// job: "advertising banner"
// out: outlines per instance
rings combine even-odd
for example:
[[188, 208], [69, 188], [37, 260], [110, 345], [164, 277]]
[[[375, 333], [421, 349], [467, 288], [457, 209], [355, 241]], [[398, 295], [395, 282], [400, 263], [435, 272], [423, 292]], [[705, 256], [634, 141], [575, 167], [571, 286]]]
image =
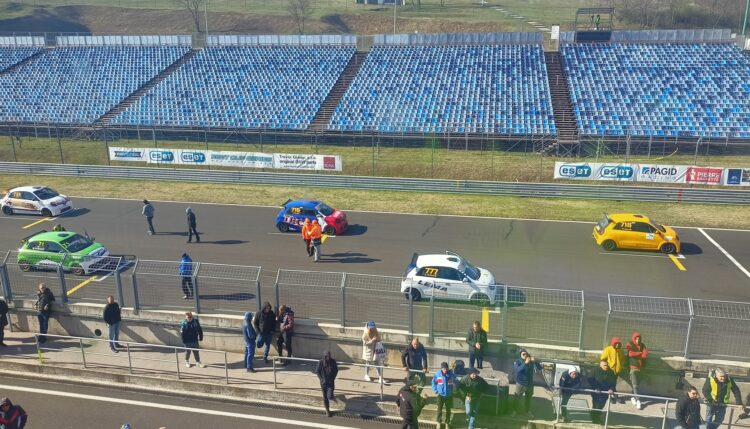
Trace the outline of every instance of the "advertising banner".
[[746, 168], [726, 168], [723, 177], [724, 181], [723, 182], [724, 185], [733, 186], [750, 186], [750, 169]]
[[556, 161], [555, 166], [554, 179], [587, 180], [594, 180], [592, 163], [569, 163]]
[[209, 164], [219, 166], [232, 166], [246, 168], [274, 168], [274, 157], [272, 154], [256, 153], [235, 152], [229, 151], [210, 151], [209, 158]]
[[274, 154], [274, 164], [275, 168], [283, 169], [304, 170], [316, 170], [341, 171], [341, 160], [340, 156], [319, 155], [293, 154]]
[[639, 167], [635, 164], [601, 163], [574, 163], [556, 162], [554, 178], [559, 179], [588, 180], [615, 181], [634, 181], [636, 177], [636, 172]]
[[644, 164], [640, 164], [638, 167], [637, 181], [642, 182], [667, 183], [685, 183], [687, 174], [688, 166], [670, 165]]
[[686, 178], [686, 183], [710, 185], [720, 185], [724, 168], [700, 167], [688, 167]]
[[109, 148], [109, 156], [110, 160], [115, 161], [129, 161], [146, 162], [147, 158], [146, 149], [140, 148], [111, 147]]

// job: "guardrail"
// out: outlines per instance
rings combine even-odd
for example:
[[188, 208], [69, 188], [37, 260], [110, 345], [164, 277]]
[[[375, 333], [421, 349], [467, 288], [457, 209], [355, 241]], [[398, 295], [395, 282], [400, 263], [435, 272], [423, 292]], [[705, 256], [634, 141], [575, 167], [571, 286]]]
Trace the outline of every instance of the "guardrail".
[[130, 179], [225, 183], [358, 189], [363, 190], [455, 193], [463, 194], [517, 196], [522, 197], [619, 200], [750, 205], [750, 192], [742, 190], [708, 189], [673, 187], [592, 185], [545, 183], [521, 183], [436, 179], [351, 176], [320, 174], [277, 173], [169, 168], [47, 164], [0, 162], [0, 171], [7, 174], [18, 174]]

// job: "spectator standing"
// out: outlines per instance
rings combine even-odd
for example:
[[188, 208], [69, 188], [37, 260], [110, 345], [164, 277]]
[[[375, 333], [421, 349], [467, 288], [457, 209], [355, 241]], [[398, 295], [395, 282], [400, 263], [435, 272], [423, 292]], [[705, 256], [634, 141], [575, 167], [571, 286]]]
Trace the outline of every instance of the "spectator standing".
[[379, 382], [386, 384], [383, 379], [382, 360], [377, 357], [376, 348], [381, 341], [381, 337], [374, 321], [368, 321], [362, 336], [363, 349], [363, 353], [362, 357], [365, 362], [365, 370], [364, 381], [373, 381], [369, 375], [369, 366], [376, 366], [376, 371], [379, 377]]
[[642, 375], [642, 371], [645, 361], [648, 356], [648, 349], [642, 340], [642, 335], [638, 332], [632, 332], [631, 340], [626, 346], [628, 355], [630, 380], [634, 396], [630, 399], [636, 409], [642, 409], [642, 405], [638, 394]]
[[520, 412], [524, 414], [529, 418], [533, 417], [531, 410], [531, 402], [533, 397], [534, 387], [534, 374], [536, 370], [541, 371], [541, 367], [527, 351], [526, 349], [519, 349], [519, 357], [514, 363], [515, 385], [515, 390], [514, 394], [516, 403], [516, 412]]
[[189, 299], [193, 298], [194, 293], [194, 289], [192, 277], [193, 273], [193, 261], [187, 253], [183, 253], [181, 259], [178, 270], [181, 277], [181, 282], [182, 290], [184, 294], [183, 299]]
[[425, 402], [418, 392], [418, 384], [413, 380], [409, 380], [399, 391], [397, 396], [396, 403], [399, 408], [400, 415], [402, 419], [402, 424], [401, 429], [419, 429], [418, 418], [421, 412]]
[[442, 362], [440, 371], [436, 372], [432, 380], [432, 390], [437, 396], [437, 423], [441, 424], [444, 406], [445, 408], [445, 423], [448, 427], [451, 423], [451, 416], [453, 401], [453, 396], [454, 390], [457, 386], [457, 381], [454, 373], [450, 370], [447, 362]]
[[313, 257], [313, 248], [311, 242], [311, 234], [313, 229], [312, 225], [306, 217], [301, 228], [301, 232], [303, 240], [306, 244], [306, 250], [309, 257]]
[[707, 426], [702, 422], [700, 411], [700, 406], [698, 390], [695, 386], [691, 386], [686, 393], [679, 398], [675, 408], [675, 414], [678, 426], [673, 429], [706, 429]]
[[28, 417], [25, 411], [22, 407], [13, 404], [9, 398], [5, 397], [0, 400], [0, 427], [7, 429], [23, 429], [27, 423]]
[[323, 395], [324, 408], [328, 417], [332, 417], [332, 414], [330, 410], [330, 400], [334, 399], [335, 380], [338, 372], [337, 362], [331, 357], [330, 351], [326, 351], [322, 359], [318, 363], [316, 370], [316, 373], [319, 379]]
[[[294, 324], [294, 313], [291, 308], [285, 305], [281, 305], [279, 309], [279, 313], [277, 317], [277, 320], [280, 332], [276, 344], [278, 355], [283, 357], [283, 349], [286, 347], [288, 357], [292, 358], [292, 344]], [[288, 365], [292, 361], [284, 360], [281, 365]]]
[[60, 224], [56, 224], [52, 229], [53, 232], [62, 232], [67, 230]]
[[[628, 367], [626, 354], [619, 337], [613, 337], [609, 346], [604, 348], [600, 356], [600, 360], [607, 360], [609, 368], [619, 377], [625, 379], [624, 374]], [[616, 394], [611, 399], [614, 401], [618, 399]], [[621, 397], [619, 402], [624, 403], [624, 401]]]
[[401, 358], [402, 366], [406, 372], [406, 380], [408, 380], [415, 376], [420, 380], [420, 386], [424, 386], [426, 383], [426, 379], [425, 375], [428, 371], [428, 366], [427, 355], [423, 345], [419, 341], [418, 337], [414, 337], [406, 348], [402, 353]]
[[468, 375], [464, 376], [460, 381], [461, 390], [465, 395], [465, 409], [468, 422], [468, 429], [474, 429], [476, 419], [479, 409], [481, 397], [484, 395], [487, 390], [488, 386], [487, 382], [479, 375], [479, 371], [475, 368], [474, 369], [470, 369]]
[[148, 228], [147, 232], [150, 236], [155, 234], [155, 230], [153, 226], [153, 220], [155, 209], [151, 203], [145, 199], [143, 201], [142, 215], [146, 218], [148, 224]]
[[256, 346], [257, 333], [253, 324], [253, 320], [254, 316], [252, 312], [245, 312], [244, 316], [243, 333], [245, 345], [245, 364], [247, 372], [255, 373], [256, 371], [253, 366], [253, 362]]
[[40, 334], [38, 339], [39, 343], [45, 343], [47, 338], [44, 334], [46, 334], [48, 330], [49, 319], [52, 312], [52, 304], [55, 300], [53, 293], [47, 287], [45, 283], [40, 283], [38, 286], [37, 299], [33, 307], [37, 310], [37, 316], [39, 324], [39, 332]]
[[470, 369], [475, 368], [475, 360], [476, 362], [476, 368], [483, 369], [483, 357], [488, 344], [486, 331], [484, 331], [479, 321], [474, 321], [467, 335], [466, 340], [469, 350], [469, 363]]
[[268, 356], [272, 338], [276, 325], [276, 316], [270, 303], [267, 301], [263, 303], [262, 311], [256, 313], [253, 319], [253, 325], [258, 335], [256, 345], [259, 348], [265, 345], [264, 356], [263, 354], [264, 363], [268, 365]]
[[592, 422], [596, 424], [603, 424], [601, 411], [609, 398], [613, 397], [616, 388], [617, 378], [616, 374], [610, 369], [607, 360], [601, 360], [598, 368], [594, 369], [592, 374], [588, 378], [589, 387], [597, 392], [591, 393], [592, 401], [592, 407], [590, 414]]
[[580, 388], [581, 382], [581, 377], [577, 370], [571, 369], [563, 373], [559, 381], [560, 392], [561, 398], [560, 411], [563, 421], [569, 421], [567, 414], [567, 405], [571, 397], [575, 392], [571, 391]]
[[7, 304], [4, 299], [0, 299], [0, 346], [7, 347], [7, 346], [4, 342], [4, 332], [5, 326], [9, 325], [9, 315], [8, 313], [9, 309]]
[[738, 386], [722, 369], [718, 368], [713, 373], [709, 373], [703, 387], [703, 393], [707, 405], [705, 421], [708, 429], [717, 429], [722, 423], [724, 419], [727, 405], [730, 401], [730, 392], [734, 395], [736, 405], [742, 405], [741, 394]]
[[[314, 261], [317, 262], [321, 256], [322, 230], [317, 220], [314, 220], [310, 223], [312, 224], [310, 230], [309, 235], [311, 242], [310, 251], [314, 254], [310, 255], [315, 257]], [[317, 257], [315, 254], [316, 250], [318, 252]]]
[[196, 242], [200, 243], [200, 236], [196, 228], [196, 217], [194, 213], [189, 206], [186, 210], [187, 217], [187, 221], [189, 237], [187, 243], [191, 243], [193, 235], [195, 234]]
[[108, 336], [110, 344], [111, 352], [118, 353], [119, 329], [121, 321], [121, 310], [119, 304], [115, 302], [113, 296], [108, 296], [106, 299], [107, 304], [105, 306], [103, 312], [103, 318], [108, 328]]
[[187, 348], [185, 356], [185, 364], [188, 368], [193, 366], [189, 362], [191, 351], [198, 366], [205, 369], [205, 365], [201, 363], [199, 352], [197, 349], [199, 348], [199, 342], [203, 341], [203, 331], [198, 319], [193, 316], [192, 312], [185, 312], [185, 318], [181, 324], [181, 334], [183, 345]]

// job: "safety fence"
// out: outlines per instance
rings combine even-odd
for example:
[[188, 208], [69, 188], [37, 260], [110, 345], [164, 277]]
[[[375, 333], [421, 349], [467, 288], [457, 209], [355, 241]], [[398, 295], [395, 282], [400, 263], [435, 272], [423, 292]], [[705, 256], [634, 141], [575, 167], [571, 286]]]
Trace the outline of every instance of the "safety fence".
[[[259, 311], [264, 302], [292, 307], [298, 317], [346, 327], [360, 327], [372, 319], [382, 327], [431, 337], [465, 338], [473, 322], [480, 322], [490, 339], [511, 342], [531, 342], [583, 348], [585, 320], [596, 315], [587, 314], [583, 291], [536, 288], [506, 285], [477, 286], [465, 281], [435, 281], [427, 283], [396, 277], [351, 273], [278, 269], [273, 283], [260, 281], [261, 267], [193, 262], [142, 260], [112, 255], [78, 260], [64, 254], [57, 262], [26, 251], [13, 250], [0, 257], [1, 294], [7, 299], [33, 300], [42, 281], [55, 295], [59, 303], [92, 302], [103, 303], [107, 296], [114, 296], [121, 305], [135, 310], [160, 309], [179, 311], [191, 310], [203, 314], [242, 314], [246, 311]], [[687, 358], [706, 356], [747, 359], [750, 348], [750, 303], [692, 299], [617, 295], [609, 294], [603, 343], [618, 335], [625, 344], [633, 331], [642, 332], [650, 350]]]
[[[604, 343], [609, 343], [609, 337], [637, 331], [646, 334], [648, 339], [647, 345], [650, 350], [681, 355], [685, 357], [708, 356], [747, 359], [750, 348], [750, 303], [694, 299], [690, 298], [674, 298], [643, 296], [629, 296], [608, 294], [609, 305], [606, 322]], [[630, 338], [623, 338], [623, 345]]]

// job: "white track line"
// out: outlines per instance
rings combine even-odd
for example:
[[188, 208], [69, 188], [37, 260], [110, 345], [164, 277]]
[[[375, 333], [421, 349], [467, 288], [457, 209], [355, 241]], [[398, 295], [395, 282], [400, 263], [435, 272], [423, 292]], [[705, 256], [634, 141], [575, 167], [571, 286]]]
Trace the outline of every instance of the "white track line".
[[351, 427], [339, 426], [303, 421], [271, 417], [220, 411], [216, 410], [204, 410], [195, 408], [141, 401], [130, 400], [89, 395], [82, 394], [16, 386], [0, 385], [0, 390], [9, 390], [40, 394], [105, 402], [126, 405], [133, 405], [141, 407], [145, 407], [200, 414], [235, 418], [306, 427], [310, 428], [331, 429], [357, 429]]
[[697, 229], [713, 244], [739, 269], [750, 279], [750, 272], [746, 269], [730, 254], [710, 236], [701, 228]]

